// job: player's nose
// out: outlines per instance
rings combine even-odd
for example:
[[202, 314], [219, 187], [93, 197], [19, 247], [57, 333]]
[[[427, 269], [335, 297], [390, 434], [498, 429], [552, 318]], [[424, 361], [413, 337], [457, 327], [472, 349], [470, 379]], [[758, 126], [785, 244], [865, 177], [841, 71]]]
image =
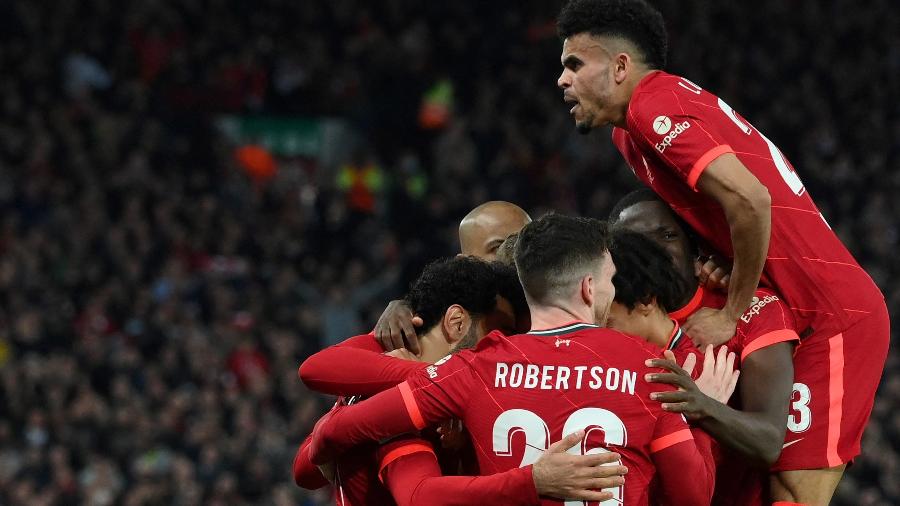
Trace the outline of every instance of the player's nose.
[[567, 69], [564, 69], [560, 75], [557, 81], [557, 86], [561, 89], [566, 89], [571, 86], [571, 76]]

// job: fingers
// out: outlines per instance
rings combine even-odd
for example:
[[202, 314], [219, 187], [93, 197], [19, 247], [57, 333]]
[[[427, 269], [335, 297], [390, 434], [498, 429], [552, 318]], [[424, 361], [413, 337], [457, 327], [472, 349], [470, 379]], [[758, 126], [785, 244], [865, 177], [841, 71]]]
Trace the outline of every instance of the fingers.
[[650, 399], [663, 403], [686, 402], [690, 400], [690, 394], [684, 391], [668, 391], [664, 392], [654, 392], [650, 394]]
[[663, 354], [666, 360], [677, 363], [676, 358], [674, 354], [671, 350], [667, 349], [665, 350], [664, 350]]
[[661, 383], [673, 385], [686, 390], [692, 382], [689, 377], [682, 374], [668, 373], [651, 373], [646, 375], [645, 376], [645, 381], [652, 383]]
[[671, 412], [682, 413], [689, 413], [693, 411], [689, 406], [689, 403], [685, 402], [681, 402], [679, 403], [663, 403], [661, 406], [663, 410]]
[[397, 349], [404, 348], [404, 342], [401, 330], [394, 324], [389, 325], [389, 331], [386, 335], [382, 343], [382, 347], [387, 351], [392, 351]]
[[727, 274], [721, 279], [720, 284], [721, 289], [726, 289], [730, 286], [731, 274]]
[[554, 443], [549, 447], [546, 453], [561, 453], [565, 452], [576, 445], [581, 443], [585, 435], [585, 430], [579, 430], [562, 438], [561, 440]]
[[727, 288], [728, 284], [727, 280], [730, 280], [730, 272], [726, 271], [724, 268], [718, 267], [709, 274], [707, 281], [707, 286], [718, 289]]
[[725, 369], [725, 373], [726, 375], [730, 373], [734, 370], [734, 366], [736, 359], [736, 353], [732, 352], [728, 354]]
[[712, 270], [710, 261], [708, 256], [702, 256], [697, 258], [695, 262], [695, 274], [698, 278], [699, 284], [705, 286], [707, 283], [710, 274]]
[[686, 374], [693, 377], [693, 372], [697, 362], [697, 358], [694, 353], [690, 353], [686, 358], [682, 366], [682, 368]]
[[727, 346], [723, 345], [717, 350], [716, 363], [716, 376], [722, 376], [721, 371], [723, 371], [727, 364], [727, 357], [728, 351]]
[[723, 395], [723, 399], [719, 399], [723, 404], [728, 402], [728, 401], [734, 392], [735, 391], [737, 382], [740, 375], [740, 371], [735, 370], [732, 374], [727, 386]]
[[683, 369], [675, 362], [671, 360], [661, 359], [650, 359], [644, 362], [646, 365], [652, 368], [658, 368], [667, 370], [677, 374], [687, 375]]
[[705, 377], [711, 377], [715, 372], [715, 357], [712, 345], [706, 345], [704, 349], [704, 359], [703, 368], [700, 374]]
[[592, 471], [592, 475], [598, 477], [608, 477], [621, 474], [625, 474], [621, 471], [627, 472], [627, 468], [623, 466], [610, 466], [606, 464], [616, 463], [620, 461], [622, 455], [612, 452], [600, 452], [602, 453], [591, 454], [580, 456], [576, 456], [577, 461], [589, 467], [597, 467], [597, 469]]
[[593, 502], [603, 502], [613, 498], [613, 493], [604, 491], [583, 490], [579, 491], [574, 491], [569, 495], [568, 499], [592, 501]]
[[405, 340], [406, 346], [409, 351], [416, 355], [419, 355], [421, 350], [418, 339], [412, 319], [398, 318], [397, 323]]

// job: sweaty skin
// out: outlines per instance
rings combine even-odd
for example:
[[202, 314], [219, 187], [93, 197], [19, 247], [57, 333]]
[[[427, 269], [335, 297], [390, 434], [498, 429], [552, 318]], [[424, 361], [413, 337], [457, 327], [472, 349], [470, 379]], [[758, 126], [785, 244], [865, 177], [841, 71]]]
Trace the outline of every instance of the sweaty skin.
[[495, 261], [497, 250], [507, 237], [518, 232], [526, 225], [532, 221], [529, 215], [522, 209], [516, 205], [505, 201], [490, 201], [477, 207], [462, 219], [459, 226], [459, 238], [461, 250], [461, 254], [474, 256], [487, 261]]

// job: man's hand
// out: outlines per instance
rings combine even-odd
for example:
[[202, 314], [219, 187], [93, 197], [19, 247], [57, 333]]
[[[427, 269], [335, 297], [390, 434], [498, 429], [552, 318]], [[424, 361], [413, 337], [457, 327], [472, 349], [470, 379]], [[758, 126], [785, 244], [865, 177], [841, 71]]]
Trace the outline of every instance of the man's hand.
[[730, 261], [717, 255], [699, 256], [695, 262], [695, 275], [701, 285], [708, 289], [723, 291], [727, 291], [729, 284], [731, 275], [732, 265]]
[[390, 302], [376, 324], [374, 334], [385, 351], [392, 351], [396, 349], [405, 348], [417, 355], [421, 352], [415, 328], [423, 325], [422, 319], [414, 315], [408, 305], [402, 300], [395, 300]]
[[729, 314], [722, 310], [709, 308], [701, 308], [687, 319], [683, 327], [684, 332], [691, 337], [695, 344], [699, 347], [710, 344], [716, 346], [723, 344], [731, 339], [735, 334], [737, 323], [737, 317], [733, 317]]
[[532, 472], [536, 489], [539, 495], [563, 499], [595, 501], [604, 501], [612, 498], [614, 494], [600, 490], [622, 486], [625, 481], [624, 476], [629, 469], [619, 464], [621, 455], [607, 452], [589, 455], [573, 455], [566, 452], [569, 448], [580, 444], [586, 433], [582, 430], [572, 434], [553, 444], [549, 448], [533, 465]]
[[734, 370], [734, 363], [736, 359], [736, 354], [728, 351], [727, 346], [720, 346], [717, 357], [714, 353], [712, 345], [707, 345], [704, 355], [704, 364], [702, 372], [695, 382], [700, 391], [711, 398], [726, 404], [735, 390], [740, 371]]
[[[696, 383], [691, 379], [690, 372], [677, 365], [671, 352], [667, 350], [665, 354], [666, 359], [653, 359], [646, 362], [649, 367], [661, 368], [671, 372], [665, 373], [650, 373], [645, 376], [646, 381], [653, 383], [666, 383], [678, 387], [678, 391], [655, 392], [650, 395], [651, 399], [662, 403], [662, 408], [667, 411], [682, 413], [687, 419], [696, 420], [709, 416], [710, 410], [715, 402], [726, 403], [735, 389], [739, 371], [733, 371], [735, 353], [727, 353], [727, 346], [720, 349], [718, 358], [714, 358], [711, 345], [705, 351], [704, 369]], [[685, 365], [689, 365], [689, 361], [685, 360]], [[691, 370], [694, 362], [690, 362]]]

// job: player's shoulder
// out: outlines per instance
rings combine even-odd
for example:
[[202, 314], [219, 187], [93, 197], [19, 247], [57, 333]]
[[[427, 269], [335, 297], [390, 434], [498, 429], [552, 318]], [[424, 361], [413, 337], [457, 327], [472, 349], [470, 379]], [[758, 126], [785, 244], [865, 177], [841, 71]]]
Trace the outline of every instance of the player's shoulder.
[[676, 114], [683, 113], [686, 108], [692, 108], [692, 114], [699, 113], [690, 103], [699, 102], [719, 101], [717, 97], [686, 78], [661, 71], [656, 71], [642, 79], [632, 96], [628, 110], [628, 119], [633, 121], [646, 120], [650, 114], [654, 120], [661, 114]]
[[583, 329], [574, 334], [572, 338], [578, 338], [579, 342], [589, 347], [594, 348], [614, 349], [619, 356], [627, 356], [642, 360], [658, 357], [660, 350], [643, 339], [614, 329], [602, 327]]
[[750, 324], [759, 319], [767, 319], [775, 317], [780, 318], [791, 318], [792, 314], [789, 307], [780, 294], [770, 288], [760, 287], [755, 292], [751, 304], [740, 317], [740, 322], [746, 324]]

